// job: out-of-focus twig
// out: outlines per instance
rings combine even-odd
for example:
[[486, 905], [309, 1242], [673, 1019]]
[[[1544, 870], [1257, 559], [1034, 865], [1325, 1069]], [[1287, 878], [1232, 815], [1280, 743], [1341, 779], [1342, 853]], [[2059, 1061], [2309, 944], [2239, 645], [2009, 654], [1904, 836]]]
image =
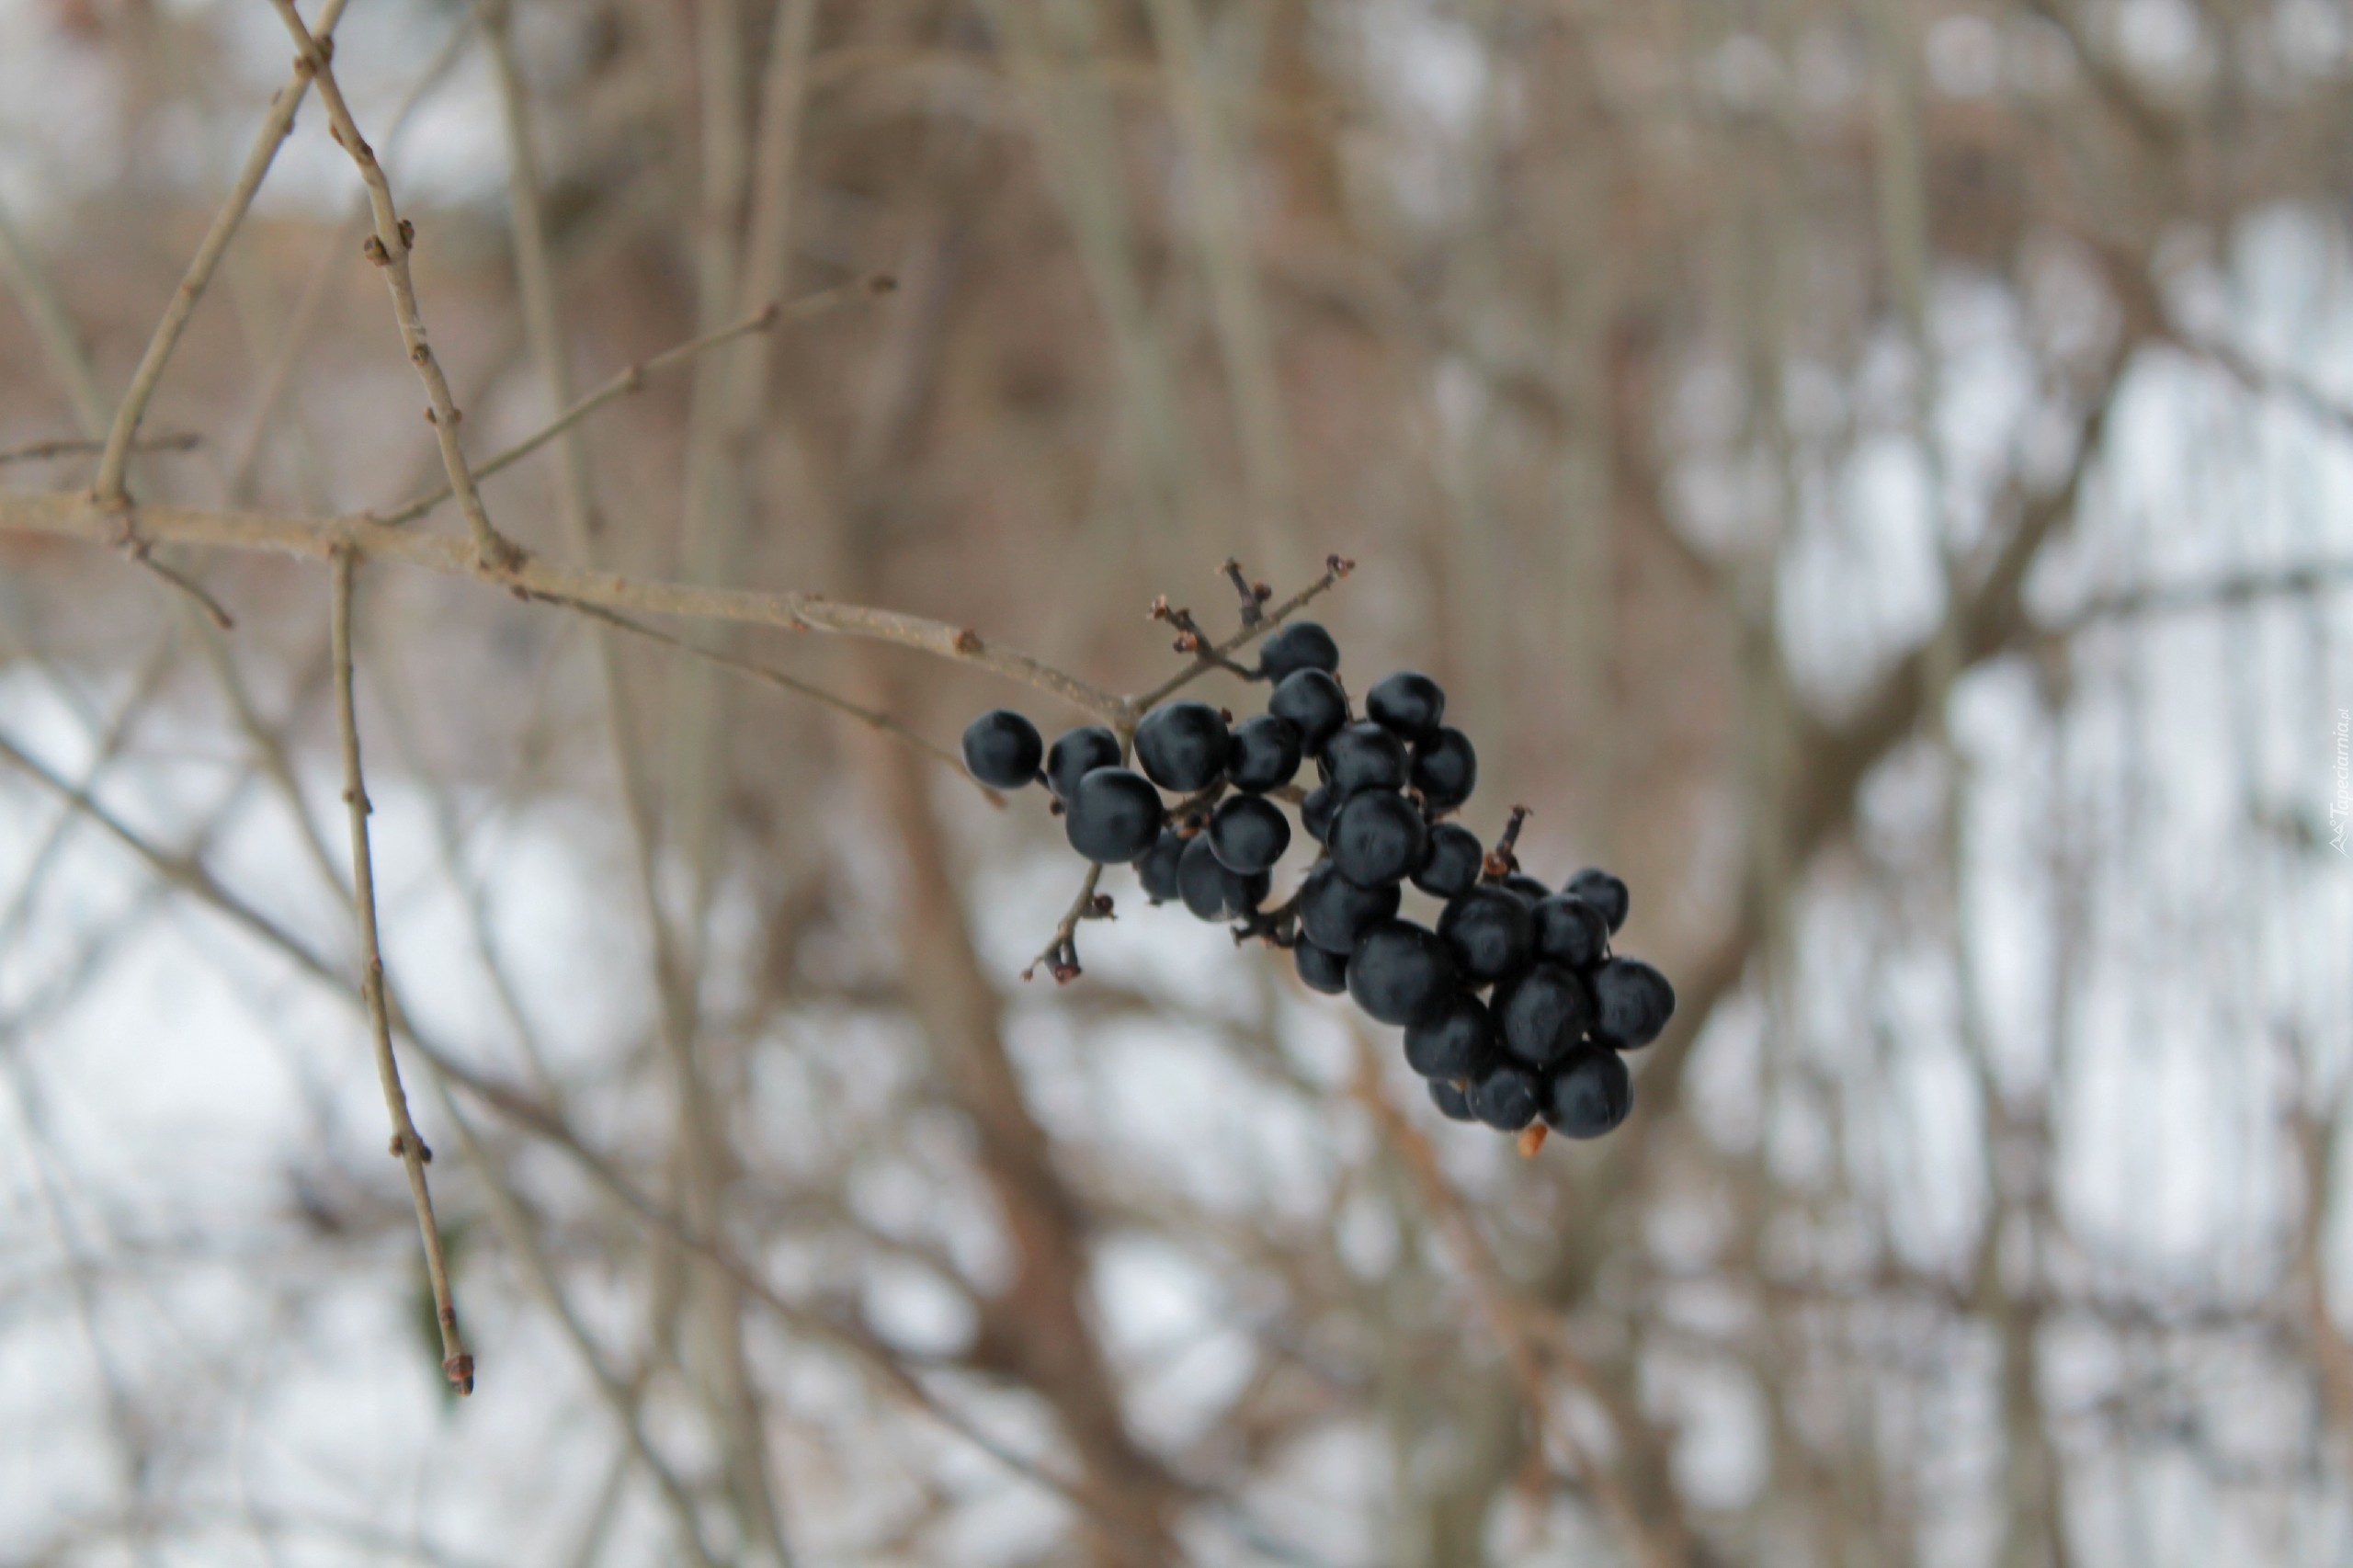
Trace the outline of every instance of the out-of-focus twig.
[[309, 60], [332, 47], [333, 33], [347, 0], [325, 0], [313, 29], [302, 29], [306, 55], [276, 95], [236, 180], [169, 301], [113, 419], [93, 492], [110, 506], [120, 506], [125, 498], [124, 479], [131, 449], [144, 414], [188, 320], [260, 187], [313, 80]]

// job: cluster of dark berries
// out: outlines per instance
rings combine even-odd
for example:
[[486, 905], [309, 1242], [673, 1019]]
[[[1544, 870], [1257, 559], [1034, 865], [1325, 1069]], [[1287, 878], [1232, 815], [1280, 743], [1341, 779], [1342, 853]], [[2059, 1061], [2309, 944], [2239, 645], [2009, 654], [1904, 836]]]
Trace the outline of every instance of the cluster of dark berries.
[[[1512, 850], [1526, 813], [1517, 808], [1493, 850], [1451, 817], [1473, 794], [1476, 751], [1462, 732], [1444, 724], [1445, 692], [1427, 676], [1402, 670], [1371, 686], [1358, 717], [1338, 677], [1339, 649], [1320, 624], [1294, 620], [1265, 639], [1257, 668], [1224, 667], [1273, 687], [1266, 711], [1242, 721], [1198, 700], [1168, 700], [1146, 711], [1132, 733], [1133, 769], [1112, 729], [1094, 725], [1068, 732], [1048, 747], [1029, 720], [1006, 709], [981, 715], [962, 737], [966, 765], [983, 783], [1009, 790], [1040, 779], [1051, 789], [1073, 848], [1096, 864], [1133, 863], [1152, 903], [1178, 901], [1203, 921], [1235, 921], [1236, 940], [1259, 937], [1291, 950], [1300, 979], [1317, 992], [1347, 994], [1377, 1021], [1404, 1028], [1404, 1052], [1445, 1116], [1517, 1132], [1538, 1121], [1572, 1137], [1595, 1137], [1620, 1124], [1631, 1108], [1631, 1081], [1620, 1053], [1655, 1040], [1674, 1010], [1674, 992], [1656, 968], [1609, 952], [1630, 904], [1626, 884], [1602, 869], [1582, 869], [1559, 892], [1521, 872]], [[1267, 910], [1272, 871], [1294, 837], [1286, 802], [1322, 852], [1290, 901]], [[1400, 915], [1407, 884], [1443, 903], [1434, 928]], [[1046, 959], [1062, 980], [1078, 972], [1068, 923]], [[1315, 763], [1318, 783], [1306, 790], [1292, 782], [1304, 761]]]

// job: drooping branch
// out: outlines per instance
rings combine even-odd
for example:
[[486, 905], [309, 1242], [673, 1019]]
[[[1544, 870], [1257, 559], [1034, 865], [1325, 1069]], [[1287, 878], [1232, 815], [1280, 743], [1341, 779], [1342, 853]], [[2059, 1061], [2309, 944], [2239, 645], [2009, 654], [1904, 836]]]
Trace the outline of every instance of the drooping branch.
[[[710, 587], [563, 567], [534, 555], [506, 572], [485, 572], [467, 540], [392, 528], [363, 516], [317, 519], [260, 512], [142, 506], [138, 513], [142, 538], [156, 542], [283, 555], [326, 562], [340, 549], [370, 558], [455, 575], [477, 577], [529, 596], [573, 600], [638, 614], [824, 631], [885, 642], [974, 665], [1047, 693], [1110, 724], [1128, 723], [1131, 702], [965, 627], [896, 611], [839, 603], [817, 595]], [[111, 545], [108, 517], [86, 494], [52, 492], [0, 495], [0, 532], [36, 533]]]
[[443, 1370], [452, 1387], [461, 1395], [472, 1392], [474, 1363], [459, 1328], [443, 1244], [435, 1217], [424, 1166], [431, 1156], [411, 1118], [394, 1051], [379, 935], [368, 819], [372, 809], [365, 790], [357, 724], [350, 624], [354, 565], [351, 552], [340, 550], [332, 557], [332, 642], [335, 687], [351, 846], [353, 899], [362, 955], [361, 994], [366, 1005], [380, 1079], [392, 1129], [392, 1151], [404, 1164], [419, 1226], [444, 1353]]

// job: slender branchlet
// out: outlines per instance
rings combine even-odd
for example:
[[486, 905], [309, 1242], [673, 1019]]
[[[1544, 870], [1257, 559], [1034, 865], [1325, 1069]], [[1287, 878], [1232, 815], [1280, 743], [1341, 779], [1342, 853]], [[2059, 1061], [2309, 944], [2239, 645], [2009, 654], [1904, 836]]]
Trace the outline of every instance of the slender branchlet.
[[362, 960], [360, 987], [371, 1032], [378, 1072], [392, 1131], [391, 1152], [404, 1163], [419, 1227], [444, 1354], [443, 1373], [460, 1395], [472, 1392], [475, 1365], [460, 1331], [441, 1235], [435, 1218], [425, 1167], [432, 1156], [412, 1120], [394, 1051], [379, 934], [369, 823], [371, 807], [364, 787], [354, 691], [351, 621], [355, 562], [350, 551], [336, 551], [331, 559], [332, 599], [331, 627], [333, 674], [351, 847], [353, 898]]

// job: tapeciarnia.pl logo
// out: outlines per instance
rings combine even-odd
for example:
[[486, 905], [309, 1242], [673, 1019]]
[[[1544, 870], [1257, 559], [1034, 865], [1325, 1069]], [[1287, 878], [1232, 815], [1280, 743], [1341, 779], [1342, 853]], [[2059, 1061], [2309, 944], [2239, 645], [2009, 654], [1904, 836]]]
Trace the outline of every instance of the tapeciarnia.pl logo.
[[2353, 826], [2353, 710], [2339, 709], [2335, 730], [2335, 790], [2328, 814], [2332, 833], [2331, 843], [2341, 856], [2347, 854], [2347, 826]]

